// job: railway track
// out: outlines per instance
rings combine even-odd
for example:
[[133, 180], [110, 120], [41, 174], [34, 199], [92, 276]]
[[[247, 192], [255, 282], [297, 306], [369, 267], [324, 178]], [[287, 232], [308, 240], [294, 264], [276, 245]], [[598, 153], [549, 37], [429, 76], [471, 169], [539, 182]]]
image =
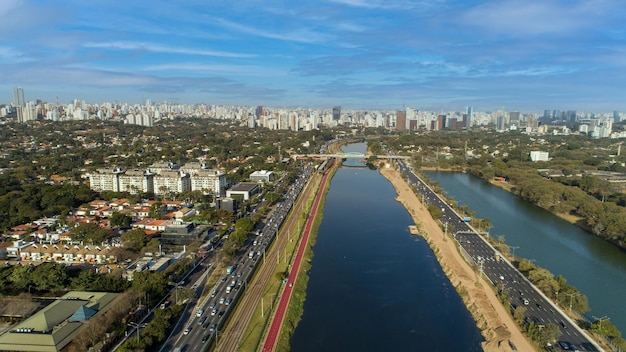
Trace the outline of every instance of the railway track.
[[[312, 194], [317, 191], [318, 185], [322, 177], [318, 174], [314, 174], [301, 193], [297, 200], [294, 204], [291, 212], [285, 221], [277, 234], [271, 247], [267, 253], [265, 263], [261, 263], [254, 277], [244, 292], [223, 331], [217, 337], [216, 342], [215, 351], [220, 351], [232, 352], [237, 351], [252, 318], [266, 289], [274, 275], [278, 263], [273, 259], [278, 256], [281, 251], [284, 251], [288, 240], [287, 231], [292, 231], [296, 229], [298, 225], [299, 211], [294, 211], [304, 206]], [[297, 237], [300, 238], [300, 232]], [[281, 296], [273, 298], [277, 299]]]

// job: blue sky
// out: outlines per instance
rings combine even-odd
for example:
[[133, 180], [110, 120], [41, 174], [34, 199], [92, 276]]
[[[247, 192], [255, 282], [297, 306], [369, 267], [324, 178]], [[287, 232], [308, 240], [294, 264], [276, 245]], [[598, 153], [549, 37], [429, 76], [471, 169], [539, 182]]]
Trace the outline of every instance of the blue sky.
[[23, 86], [27, 100], [38, 99], [66, 102], [76, 98], [92, 103], [107, 101], [145, 102], [145, 100], [216, 104], [324, 107], [339, 105], [349, 108], [376, 109], [401, 109], [403, 105], [426, 110], [462, 110], [469, 105], [480, 111], [500, 109], [541, 112], [545, 109], [576, 110], [582, 112], [626, 111], [626, 0], [321, 0], [311, 1], [251, 0], [139, 1], [95, 0], [39, 1], [1, 0], [0, 5], [0, 89], [3, 103], [12, 101], [12, 87]]

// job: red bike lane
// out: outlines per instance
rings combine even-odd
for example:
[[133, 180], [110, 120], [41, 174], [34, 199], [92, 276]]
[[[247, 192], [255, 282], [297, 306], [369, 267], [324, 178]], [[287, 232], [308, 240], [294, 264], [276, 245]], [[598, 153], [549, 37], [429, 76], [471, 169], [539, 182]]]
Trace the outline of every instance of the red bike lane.
[[[262, 351], [267, 352], [273, 351], [277, 342], [278, 335], [283, 322], [288, 305], [298, 274], [302, 259], [308, 243], [308, 238], [316, 216], [326, 182], [330, 172], [329, 170], [324, 176], [311, 209], [311, 213], [307, 221], [302, 238], [289, 277], [285, 286], [264, 343]], [[328, 169], [333, 170], [332, 167]]]

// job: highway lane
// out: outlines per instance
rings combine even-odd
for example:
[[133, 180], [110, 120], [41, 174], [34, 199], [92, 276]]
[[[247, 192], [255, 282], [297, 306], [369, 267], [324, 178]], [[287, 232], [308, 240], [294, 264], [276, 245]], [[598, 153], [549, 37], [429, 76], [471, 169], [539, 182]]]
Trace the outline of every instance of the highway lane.
[[285, 285], [277, 307], [271, 322], [270, 327], [264, 342], [262, 351], [273, 351], [276, 345], [278, 338], [293, 290], [295, 284], [305, 251], [308, 245], [308, 239], [310, 235], [323, 194], [323, 190], [330, 174], [329, 171], [325, 173], [318, 190], [308, 218], [303, 231], [303, 236], [296, 255], [293, 262], [292, 271], [287, 280], [287, 285]]
[[559, 327], [561, 334], [557, 340], [576, 344], [580, 351], [598, 351], [602, 350], [558, 307], [542, 293], [521, 273], [467, 223], [463, 221], [463, 217], [456, 213], [452, 207], [444, 202], [429, 186], [418, 177], [404, 161], [398, 161], [398, 169], [406, 178], [411, 185], [416, 187], [418, 197], [427, 205], [436, 206], [442, 210], [441, 223], [447, 223], [448, 232], [459, 244], [470, 261], [483, 272], [486, 278], [498, 289], [505, 290], [513, 307], [522, 306], [526, 308], [525, 317], [527, 322], [533, 321], [539, 325], [555, 324]]
[[[224, 334], [219, 344], [219, 351], [236, 351], [244, 338], [243, 334], [246, 330], [254, 313], [262, 298], [269, 282], [273, 278], [277, 262], [274, 258], [278, 258], [278, 252], [285, 248], [288, 240], [292, 240], [290, 236], [285, 236], [286, 232], [283, 230], [281, 235], [276, 237], [271, 249], [268, 253], [267, 257], [272, 259], [263, 262], [245, 295], [241, 298], [236, 311], [233, 312], [231, 320], [233, 323], [226, 326]], [[301, 207], [303, 202], [306, 202], [310, 193], [315, 190], [310, 187], [310, 183], [306, 183], [303, 188], [296, 204], [296, 199], [295, 194], [292, 198], [294, 202], [293, 206]], [[285, 221], [283, 227], [287, 229], [291, 229], [299, 227], [299, 212], [301, 208], [293, 209], [293, 216], [289, 216]], [[266, 302], [265, 309], [269, 309], [273, 302]], [[280, 260], [284, 260], [285, 253], [283, 251]], [[298, 180], [295, 185], [290, 187], [299, 187]], [[292, 233], [299, 238], [299, 233]], [[288, 194], [285, 198], [290, 198]]]
[[[286, 216], [291, 209], [295, 200], [312, 174], [312, 165], [306, 164], [301, 173], [274, 207], [265, 220], [258, 228], [258, 235], [248, 239], [243, 248], [236, 253], [231, 264], [232, 269], [231, 273], [224, 272], [214, 287], [210, 289], [210, 293], [199, 301], [191, 300], [189, 310], [180, 318], [184, 322], [182, 326], [167, 342], [161, 351], [180, 348], [186, 351], [203, 349], [205, 344], [217, 343], [223, 337], [220, 332], [231, 311], [244, 290], [259, 262], [263, 260], [266, 250], [270, 246]], [[240, 336], [245, 328], [243, 327], [238, 330]], [[197, 297], [202, 297], [201, 292], [197, 292]], [[252, 216], [252, 211], [247, 215]]]

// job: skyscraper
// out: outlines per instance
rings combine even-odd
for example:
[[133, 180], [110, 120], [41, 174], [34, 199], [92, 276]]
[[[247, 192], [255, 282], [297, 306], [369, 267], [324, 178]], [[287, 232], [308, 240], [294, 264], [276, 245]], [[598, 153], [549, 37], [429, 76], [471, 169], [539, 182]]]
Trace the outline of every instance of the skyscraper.
[[334, 106], [332, 112], [333, 120], [337, 121], [340, 120], [341, 114], [341, 106]]
[[20, 87], [14, 87], [13, 94], [14, 96], [13, 103], [16, 108], [17, 114], [17, 120], [19, 123], [24, 122], [23, 108], [25, 107], [25, 102], [23, 89]]
[[406, 127], [407, 121], [407, 116], [406, 111], [397, 111], [396, 114], [396, 130], [399, 131], [405, 131], [407, 126]]
[[464, 119], [464, 126], [462, 126], [469, 130], [473, 122], [474, 117], [473, 112], [473, 107], [468, 105], [466, 115], [467, 115], [467, 119]]

